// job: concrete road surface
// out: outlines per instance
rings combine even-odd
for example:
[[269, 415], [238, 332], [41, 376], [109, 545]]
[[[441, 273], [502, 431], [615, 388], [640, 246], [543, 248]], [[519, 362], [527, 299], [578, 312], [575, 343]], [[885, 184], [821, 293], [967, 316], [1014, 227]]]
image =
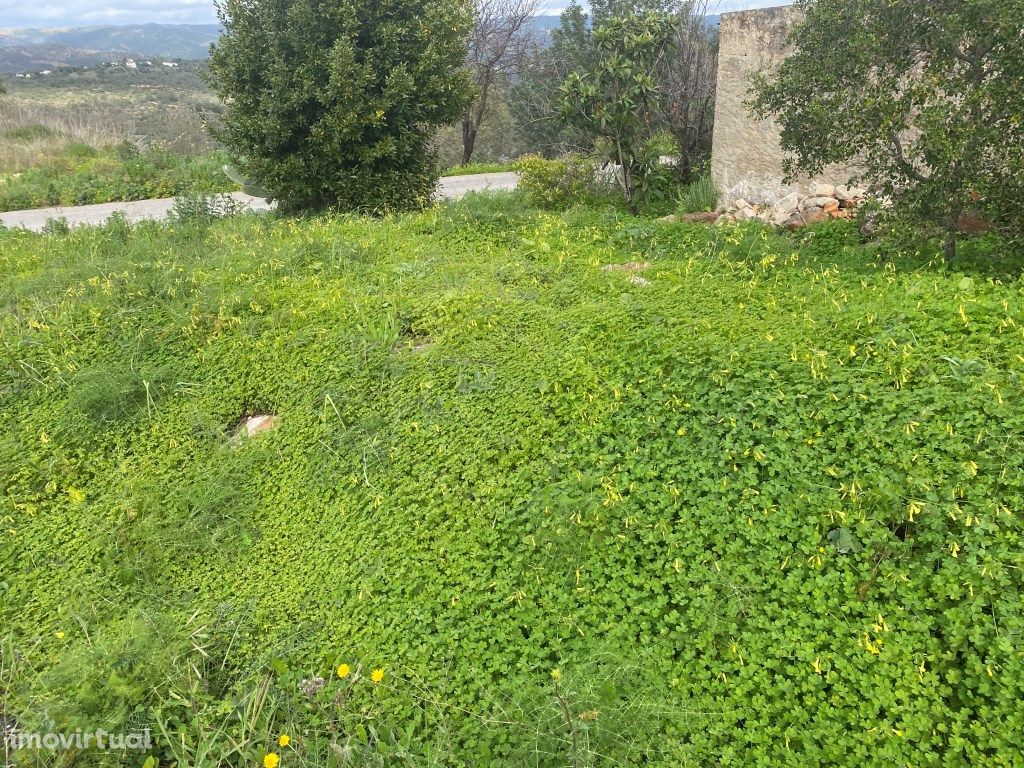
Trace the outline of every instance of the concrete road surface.
[[[49, 220], [64, 217], [70, 226], [97, 225], [102, 224], [114, 213], [123, 212], [130, 223], [146, 220], [164, 221], [174, 205], [174, 198], [69, 207], [58, 207], [0, 213], [0, 224], [12, 228], [23, 228], [36, 232], [41, 231]], [[472, 191], [511, 190], [517, 188], [518, 174], [509, 172], [448, 177], [441, 178], [437, 194], [438, 199], [459, 199]], [[266, 211], [274, 207], [265, 200], [237, 192], [230, 196], [251, 211]]]

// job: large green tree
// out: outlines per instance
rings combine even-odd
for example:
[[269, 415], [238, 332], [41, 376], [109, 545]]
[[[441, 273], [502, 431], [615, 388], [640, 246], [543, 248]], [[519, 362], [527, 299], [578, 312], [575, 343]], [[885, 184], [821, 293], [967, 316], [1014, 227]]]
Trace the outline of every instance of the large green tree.
[[783, 147], [791, 153], [787, 171], [816, 173], [829, 163], [862, 162], [866, 179], [893, 203], [892, 214], [939, 228], [944, 234], [947, 261], [955, 255], [959, 225], [966, 213], [978, 213], [1011, 235], [1021, 235], [1024, 225], [1024, 0], [847, 0], [841, 4], [802, 0], [797, 3], [806, 15], [792, 36], [798, 51], [783, 63], [775, 78], [758, 82], [753, 106], [761, 115], [774, 117], [780, 122]]
[[219, 135], [233, 154], [243, 176], [266, 190], [288, 210], [316, 210], [328, 208], [374, 212], [412, 208], [429, 200], [436, 183], [438, 162], [429, 144], [437, 126], [459, 120], [471, 94], [465, 71], [466, 41], [472, 18], [471, 7], [463, 0], [219, 0], [218, 9], [224, 32], [212, 49], [209, 65], [210, 81], [228, 108]]

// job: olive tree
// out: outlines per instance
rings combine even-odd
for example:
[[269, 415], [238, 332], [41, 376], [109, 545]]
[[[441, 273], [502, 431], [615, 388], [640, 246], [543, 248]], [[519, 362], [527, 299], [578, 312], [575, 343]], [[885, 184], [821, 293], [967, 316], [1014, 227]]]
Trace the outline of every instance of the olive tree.
[[211, 49], [209, 80], [227, 108], [218, 136], [230, 150], [242, 176], [265, 190], [289, 210], [337, 209], [378, 212], [416, 207], [430, 199], [437, 179], [437, 161], [430, 144], [437, 126], [458, 121], [471, 95], [465, 68], [466, 40], [473, 15], [465, 0], [219, 0], [218, 11], [224, 33]]
[[995, 226], [1019, 236], [1024, 220], [1024, 0], [851, 0], [841, 3], [798, 0], [805, 17], [791, 36], [797, 51], [781, 65], [776, 77], [757, 81], [752, 106], [761, 115], [779, 120], [783, 148], [792, 154], [786, 164], [788, 174], [820, 172], [827, 164], [857, 161], [864, 167], [864, 178], [893, 203], [892, 213], [943, 231], [947, 261], [955, 256], [959, 224], [967, 211], [982, 214]]

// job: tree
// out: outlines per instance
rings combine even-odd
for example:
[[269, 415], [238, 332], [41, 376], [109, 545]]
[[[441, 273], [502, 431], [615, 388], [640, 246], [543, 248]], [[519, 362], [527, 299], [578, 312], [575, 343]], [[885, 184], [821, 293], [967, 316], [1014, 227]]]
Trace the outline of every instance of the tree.
[[1020, 235], [1024, 226], [1024, 58], [1024, 0], [849, 0], [843, 4], [798, 0], [805, 16], [792, 35], [798, 51], [784, 62], [774, 79], [757, 82], [752, 105], [758, 114], [779, 120], [783, 148], [793, 154], [786, 164], [787, 174], [820, 172], [827, 164], [856, 161], [864, 165], [864, 178], [893, 203], [892, 214], [936, 227], [944, 233], [946, 261], [955, 257], [959, 224], [966, 212], [977, 211], [1008, 233]]
[[552, 107], [561, 98], [560, 89], [572, 72], [588, 70], [592, 67], [595, 57], [587, 15], [579, 3], [574, 0], [561, 14], [559, 27], [553, 30], [550, 45], [543, 48], [535, 46], [525, 60], [510, 94], [510, 104], [517, 129], [531, 149], [549, 157], [576, 152], [587, 152], [593, 148], [593, 139], [587, 134], [566, 124]]
[[678, 0], [591, 0], [590, 4], [592, 15], [592, 20], [595, 27], [603, 26], [613, 19], [618, 18], [623, 18], [633, 15], [643, 15], [649, 13], [655, 13], [668, 15], [673, 13], [677, 10]]
[[636, 213], [638, 182], [642, 182], [658, 162], [645, 149], [645, 142], [659, 94], [653, 74], [670, 39], [672, 28], [669, 16], [652, 12], [642, 16], [634, 14], [610, 20], [592, 33], [598, 59], [591, 70], [571, 74], [563, 86], [561, 107], [564, 120], [609, 143], [611, 159], [619, 165], [619, 178], [627, 206], [631, 212]]
[[540, 7], [541, 0], [475, 0], [475, 12], [474, 27], [469, 39], [467, 63], [475, 88], [475, 97], [465, 110], [462, 118], [463, 136], [463, 165], [470, 162], [480, 127], [486, 115], [491, 91], [499, 80], [505, 81], [519, 71], [531, 47], [530, 23]]
[[264, 188], [288, 210], [338, 209], [378, 212], [415, 207], [429, 201], [436, 183], [438, 163], [429, 143], [437, 126], [458, 120], [471, 94], [464, 67], [470, 12], [463, 0], [219, 0], [218, 11], [224, 31], [210, 52], [209, 80], [227, 107], [219, 137], [231, 151], [242, 175]]
[[671, 133], [677, 144], [679, 153], [676, 169], [682, 181], [690, 181], [696, 167], [710, 156], [717, 74], [717, 33], [709, 30], [706, 23], [708, 0], [686, 0], [673, 12], [672, 54], [663, 58], [663, 66], [656, 75], [662, 96], [660, 102], [660, 123]]

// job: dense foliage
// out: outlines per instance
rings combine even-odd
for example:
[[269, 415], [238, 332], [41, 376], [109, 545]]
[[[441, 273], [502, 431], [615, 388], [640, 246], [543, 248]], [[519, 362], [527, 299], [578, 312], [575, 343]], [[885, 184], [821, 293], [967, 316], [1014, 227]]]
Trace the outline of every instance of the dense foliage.
[[98, 149], [85, 144], [72, 144], [58, 155], [37, 166], [15, 174], [0, 175], [0, 211], [5, 211], [54, 206], [72, 206], [121, 201], [141, 200], [191, 194], [230, 191], [235, 186], [222, 170], [226, 157], [222, 152], [215, 152], [200, 156], [183, 156], [156, 149], [141, 151], [128, 144], [112, 149]]
[[659, 165], [657, 152], [647, 150], [649, 127], [659, 95], [656, 81], [652, 75], [672, 35], [671, 18], [663, 14], [649, 13], [643, 16], [634, 14], [611, 19], [594, 31], [595, 59], [590, 69], [571, 73], [562, 87], [560, 108], [565, 122], [604, 142], [609, 159], [617, 165], [625, 202], [634, 213], [646, 179]]
[[468, 5], [460, 0], [224, 0], [218, 5], [225, 32], [212, 51], [209, 63], [211, 83], [227, 107], [220, 135], [244, 176], [271, 193], [285, 208], [307, 210], [338, 209], [376, 212], [417, 207], [429, 200], [437, 177], [436, 156], [429, 146], [435, 127], [458, 120], [470, 94], [463, 63], [466, 55], [465, 40], [470, 18]]
[[[1020, 510], [1024, 501], [1024, 290], [1020, 278], [986, 271], [985, 239], [967, 244], [956, 271], [935, 270], [936, 255], [862, 245], [847, 223], [816, 227], [798, 241], [757, 227], [697, 228], [579, 207], [553, 215], [504, 198], [478, 198], [402, 218], [240, 219], [175, 228], [111, 226], [48, 236], [0, 232], [0, 521], [0, 714], [31, 730], [52, 717], [57, 727], [152, 728], [160, 764], [254, 766], [270, 753], [290, 765], [717, 766], [1014, 765], [1024, 749]], [[245, 415], [277, 415], [277, 427], [248, 440], [232, 437]], [[74, 763], [141, 765], [141, 755], [84, 753]]]
[[908, 220], [931, 225], [947, 233], [946, 258], [954, 257], [958, 226], [965, 214], [980, 213], [1009, 234], [1024, 235], [1024, 0], [929, 0], [857, 0], [840, 4], [799, 0], [806, 17], [792, 35], [798, 51], [784, 62], [774, 80], [760, 82], [754, 107], [781, 122], [783, 147], [793, 153], [789, 169], [818, 173], [827, 163], [855, 160], [864, 164], [866, 178], [885, 196], [897, 203], [892, 212]]

